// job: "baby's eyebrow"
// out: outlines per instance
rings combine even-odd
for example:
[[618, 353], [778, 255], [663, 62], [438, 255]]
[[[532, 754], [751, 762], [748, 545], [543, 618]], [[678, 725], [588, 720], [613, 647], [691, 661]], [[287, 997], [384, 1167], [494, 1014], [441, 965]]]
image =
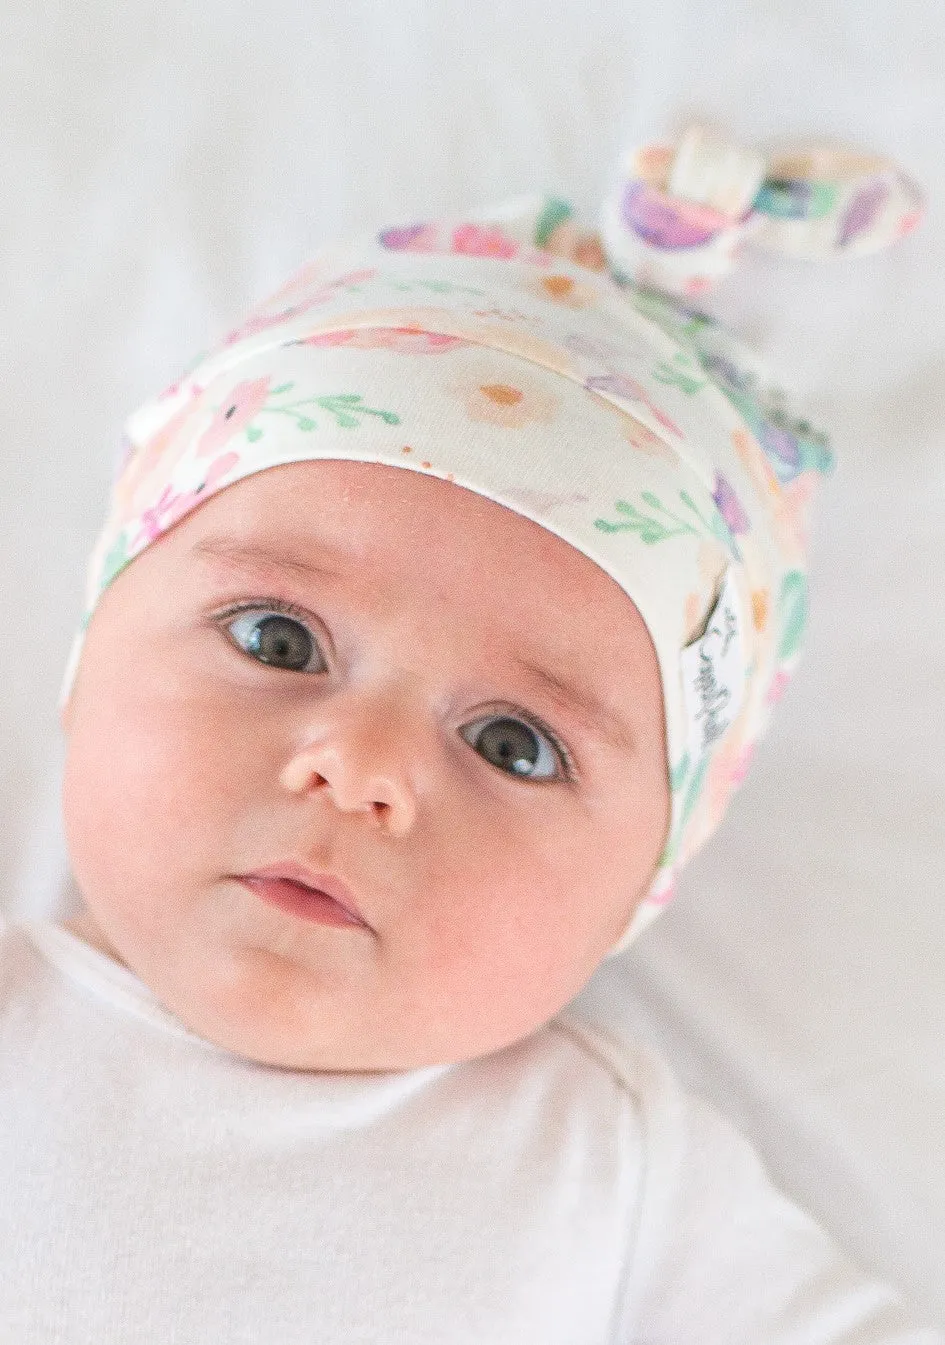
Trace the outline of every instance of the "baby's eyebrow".
[[[577, 718], [586, 729], [629, 755], [636, 754], [636, 742], [625, 719], [584, 686], [558, 676], [531, 659], [517, 656], [514, 666], [530, 681], [537, 692]], [[315, 562], [299, 551], [276, 549], [270, 545], [227, 536], [209, 536], [195, 544], [190, 553], [198, 559], [222, 560], [242, 568], [277, 570], [300, 579], [339, 577], [338, 571], [325, 564]]]
[[217, 559], [226, 561], [242, 568], [259, 568], [282, 571], [304, 579], [315, 577], [338, 577], [338, 572], [323, 564], [318, 564], [299, 553], [292, 551], [274, 550], [271, 546], [226, 536], [209, 536], [194, 545], [189, 554], [199, 559]]

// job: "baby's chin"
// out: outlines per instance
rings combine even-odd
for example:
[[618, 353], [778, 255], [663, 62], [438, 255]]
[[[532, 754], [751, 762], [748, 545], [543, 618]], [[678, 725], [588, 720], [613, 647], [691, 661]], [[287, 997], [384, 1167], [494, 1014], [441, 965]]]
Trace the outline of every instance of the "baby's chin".
[[134, 950], [119, 951], [88, 908], [62, 923], [63, 927], [135, 975], [190, 1034], [242, 1060], [264, 1066], [311, 1073], [395, 1073], [462, 1063], [510, 1047], [542, 1026], [551, 1013], [532, 1025], [486, 1020], [481, 1011], [470, 1012], [467, 1023], [454, 1013], [447, 1024], [433, 1012], [394, 1027], [391, 1020], [399, 1015], [373, 1000], [369, 990], [359, 996], [351, 965], [321, 973], [290, 955], [254, 941], [218, 949], [214, 957], [203, 946], [199, 956], [200, 976], [192, 966], [151, 965]]

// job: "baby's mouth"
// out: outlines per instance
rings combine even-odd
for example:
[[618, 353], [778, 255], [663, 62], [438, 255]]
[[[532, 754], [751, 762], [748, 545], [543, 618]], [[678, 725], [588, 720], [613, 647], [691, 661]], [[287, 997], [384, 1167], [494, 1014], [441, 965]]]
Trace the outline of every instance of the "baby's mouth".
[[315, 873], [295, 860], [262, 867], [244, 875], [237, 875], [238, 880], [262, 899], [303, 919], [329, 924], [369, 927], [359, 911], [352, 894], [342, 880], [333, 875]]

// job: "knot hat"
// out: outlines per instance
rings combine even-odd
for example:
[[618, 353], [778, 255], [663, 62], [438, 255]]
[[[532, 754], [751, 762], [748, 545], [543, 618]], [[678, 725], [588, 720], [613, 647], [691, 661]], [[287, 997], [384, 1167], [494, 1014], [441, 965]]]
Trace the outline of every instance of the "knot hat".
[[[412, 222], [326, 247], [165, 392], [130, 416], [105, 521], [88, 565], [85, 613], [67, 665], [60, 705], [70, 694], [88, 623], [104, 590], [135, 557], [210, 496], [267, 467], [320, 458], [375, 462], [449, 479], [540, 524], [588, 556], [619, 584], [639, 610], [654, 644], [662, 683], [672, 808], [669, 833], [646, 895], [613, 952], [619, 952], [673, 897], [678, 871], [716, 828], [799, 658], [807, 614], [807, 552], [810, 499], [834, 462], [825, 436], [791, 411], [758, 362], [733, 337], [674, 297], [717, 279], [721, 225], [704, 236], [670, 228], [671, 213], [761, 234], [754, 215], [789, 230], [770, 236], [797, 240], [788, 225], [812, 221], [837, 252], [891, 241], [919, 219], [919, 195], [897, 170], [859, 155], [879, 185], [849, 200], [843, 184], [829, 197], [811, 178], [771, 178], [766, 161], [697, 128], [680, 144], [681, 170], [663, 147], [646, 147], [628, 158], [601, 213], [601, 236], [579, 226], [569, 205], [555, 198], [527, 197], [456, 220]], [[839, 174], [845, 160], [796, 151], [791, 164]]]

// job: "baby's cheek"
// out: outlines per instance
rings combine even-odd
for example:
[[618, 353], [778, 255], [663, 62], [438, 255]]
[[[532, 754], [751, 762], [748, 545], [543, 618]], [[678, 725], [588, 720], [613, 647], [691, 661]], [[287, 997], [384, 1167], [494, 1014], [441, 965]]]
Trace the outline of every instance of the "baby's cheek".
[[120, 903], [140, 901], [144, 893], [161, 893], [185, 880], [188, 867], [205, 865], [211, 857], [200, 852], [211, 847], [221, 789], [226, 788], [227, 773], [214, 751], [212, 728], [200, 708], [183, 701], [169, 702], [116, 688], [77, 716], [68, 741], [63, 806], [67, 839], [76, 877], [90, 904], [99, 899]]

